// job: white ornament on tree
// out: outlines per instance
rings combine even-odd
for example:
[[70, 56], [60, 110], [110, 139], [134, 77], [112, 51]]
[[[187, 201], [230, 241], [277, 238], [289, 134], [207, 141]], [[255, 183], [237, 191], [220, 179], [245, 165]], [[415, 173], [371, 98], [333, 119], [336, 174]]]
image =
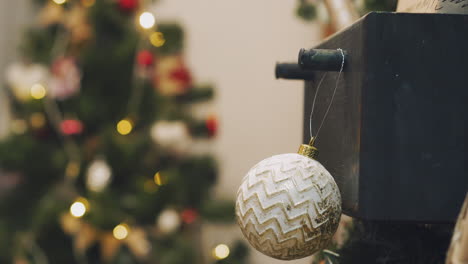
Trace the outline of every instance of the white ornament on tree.
[[97, 159], [91, 163], [91, 164], [88, 168], [86, 176], [86, 185], [88, 189], [92, 191], [99, 192], [103, 190], [109, 183], [111, 179], [112, 173], [111, 169], [105, 161], [101, 159]]
[[74, 58], [70, 57], [62, 57], [55, 60], [52, 66], [51, 72], [52, 74], [48, 84], [48, 91], [50, 96], [55, 99], [62, 100], [66, 99], [73, 96], [79, 92], [81, 83], [81, 73], [78, 67]]
[[186, 152], [191, 142], [191, 137], [189, 133], [187, 125], [182, 121], [157, 121], [151, 128], [150, 134], [154, 142], [164, 147], [177, 152]]
[[310, 145], [302, 145], [300, 151], [303, 155], [292, 153], [273, 156], [260, 162], [250, 170], [244, 178], [237, 195], [236, 208], [237, 221], [244, 235], [253, 247], [268, 256], [279, 259], [290, 260], [309, 256], [326, 247], [331, 240], [338, 226], [341, 214], [341, 198], [339, 190], [332, 176], [319, 162], [312, 158], [316, 152], [315, 148]]
[[7, 67], [6, 72], [6, 81], [9, 87], [17, 99], [21, 101], [26, 101], [32, 98], [31, 95], [31, 88], [36, 84], [40, 84], [44, 85], [48, 81], [49, 73], [48, 68], [40, 64], [28, 64], [19, 62], [15, 62]]
[[175, 231], [180, 227], [181, 223], [181, 219], [179, 214], [176, 210], [172, 209], [167, 209], [160, 213], [160, 214], [158, 218], [157, 219], [157, 227], [160, 232], [164, 234], [169, 234]]

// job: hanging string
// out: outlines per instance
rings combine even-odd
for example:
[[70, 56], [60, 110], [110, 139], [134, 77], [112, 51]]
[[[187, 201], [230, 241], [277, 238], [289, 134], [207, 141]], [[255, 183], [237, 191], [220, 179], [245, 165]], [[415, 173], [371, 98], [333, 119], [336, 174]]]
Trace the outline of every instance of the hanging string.
[[342, 56], [342, 60], [340, 70], [338, 76], [337, 76], [335, 85], [332, 96], [331, 97], [330, 102], [325, 113], [314, 138], [312, 131], [312, 119], [316, 101], [318, 96], [318, 93], [322, 83], [325, 78], [327, 74], [327, 73], [324, 74], [318, 84], [314, 97], [311, 109], [311, 111], [309, 119], [309, 124], [310, 136], [311, 140], [316, 140], [323, 125], [328, 115], [330, 109], [333, 103], [334, 99], [339, 83], [340, 77], [343, 71], [345, 59], [344, 51], [340, 48], [336, 49], [339, 50]]
[[325, 78], [327, 74], [327, 72], [325, 72], [320, 80], [315, 93], [313, 101], [310, 115], [309, 120], [310, 135], [311, 139], [313, 138], [312, 134], [312, 119], [315, 107], [315, 105], [318, 93], [322, 83]]

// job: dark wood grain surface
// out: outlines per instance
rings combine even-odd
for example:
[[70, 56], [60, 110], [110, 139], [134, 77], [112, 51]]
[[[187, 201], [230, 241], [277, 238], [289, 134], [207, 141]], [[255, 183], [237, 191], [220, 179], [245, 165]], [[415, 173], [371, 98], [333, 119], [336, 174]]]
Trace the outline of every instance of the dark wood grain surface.
[[[341, 48], [347, 51], [348, 57], [347, 66], [342, 76], [332, 108], [317, 141], [320, 153], [318, 159], [334, 176], [342, 194], [344, 212], [349, 215], [369, 220], [411, 221], [428, 223], [433, 222], [451, 222], [455, 220], [468, 186], [468, 15], [382, 13], [370, 13], [352, 26], [323, 42], [317, 48]], [[338, 73], [329, 72], [320, 90], [314, 120], [315, 130], [328, 105]], [[317, 72], [315, 80], [306, 82], [304, 112], [304, 143], [309, 141], [309, 116], [312, 99], [323, 72]]]

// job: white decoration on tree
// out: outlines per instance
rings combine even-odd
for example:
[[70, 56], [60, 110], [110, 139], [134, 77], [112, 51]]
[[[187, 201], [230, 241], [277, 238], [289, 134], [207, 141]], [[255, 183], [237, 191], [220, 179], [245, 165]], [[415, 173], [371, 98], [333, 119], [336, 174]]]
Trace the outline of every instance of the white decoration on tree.
[[173, 232], [177, 230], [181, 224], [181, 220], [179, 215], [177, 211], [173, 209], [166, 209], [160, 214], [157, 220], [157, 227], [160, 232], [164, 234], [168, 234]]
[[103, 190], [109, 183], [111, 179], [112, 172], [110, 167], [105, 161], [101, 159], [96, 159], [98, 160], [93, 161], [89, 167], [87, 171], [86, 180], [86, 185], [88, 189], [92, 191], [99, 192]]
[[16, 62], [8, 66], [6, 70], [6, 81], [16, 98], [21, 101], [25, 101], [31, 99], [31, 90], [32, 86], [36, 84], [40, 84], [45, 85], [48, 80], [49, 73], [48, 69], [44, 66], [40, 64], [27, 64], [19, 62]]
[[271, 257], [286, 260], [296, 259], [306, 257], [311, 255], [327, 246], [336, 230], [341, 216], [341, 199], [339, 190], [332, 176], [318, 161], [298, 154], [291, 153], [273, 156], [260, 162], [250, 170], [244, 178], [237, 195], [236, 208], [237, 221], [243, 233], [253, 247]]
[[81, 73], [78, 67], [74, 58], [70, 57], [63, 57], [55, 60], [52, 66], [52, 74], [48, 84], [48, 92], [51, 97], [59, 100], [63, 100], [68, 98], [78, 93], [80, 89], [81, 81]]
[[183, 121], [157, 121], [152, 127], [150, 132], [151, 136], [155, 143], [174, 151], [179, 152], [185, 152], [188, 148], [191, 142], [191, 137], [189, 134], [188, 129], [186, 125]]

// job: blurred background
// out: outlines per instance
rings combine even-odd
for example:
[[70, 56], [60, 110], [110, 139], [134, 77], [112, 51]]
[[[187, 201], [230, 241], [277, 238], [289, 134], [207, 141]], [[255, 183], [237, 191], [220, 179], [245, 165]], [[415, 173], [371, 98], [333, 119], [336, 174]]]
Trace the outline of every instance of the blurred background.
[[[1, 86], [0, 95], [0, 210], [0, 263], [281, 263], [251, 250], [234, 221], [233, 201], [242, 178], [254, 163], [275, 154], [295, 152], [302, 139], [303, 82], [275, 80], [274, 67], [277, 62], [295, 62], [298, 50], [314, 46], [343, 25], [332, 24], [330, 8], [318, 1], [299, 1], [259, 0], [255, 1], [107, 0], [19, 0], [0, 2], [0, 73]], [[369, 7], [383, 9], [394, 8], [394, 1], [385, 1], [377, 8], [373, 1], [353, 3], [351, 22]], [[294, 263], [311, 263], [313, 259], [308, 258]]]

